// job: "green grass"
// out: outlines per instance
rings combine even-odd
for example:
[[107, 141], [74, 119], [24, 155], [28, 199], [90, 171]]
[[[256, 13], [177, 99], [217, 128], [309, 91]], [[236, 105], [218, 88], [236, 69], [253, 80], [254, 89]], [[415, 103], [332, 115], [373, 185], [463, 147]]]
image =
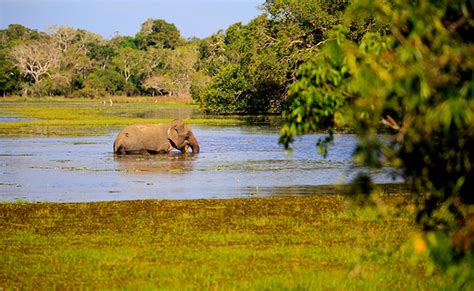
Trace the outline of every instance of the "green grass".
[[401, 198], [389, 198], [384, 216], [369, 210], [351, 210], [342, 196], [315, 196], [251, 199], [172, 201], [136, 201], [67, 204], [41, 203], [0, 203], [0, 288], [37, 289], [119, 288], [136, 289], [156, 288], [173, 289], [299, 289], [306, 290], [325, 289], [348, 290], [415, 290], [438, 289], [449, 285], [449, 280], [436, 273], [427, 273], [426, 268], [429, 263], [427, 258], [414, 256], [409, 236], [416, 230], [406, 204], [396, 207]]
[[[138, 118], [137, 114], [156, 109], [171, 108], [197, 108], [196, 106], [183, 103], [169, 102], [150, 102], [157, 99], [141, 97], [132, 98], [120, 97], [114, 97], [113, 107], [108, 103], [102, 104], [100, 100], [80, 99], [69, 99], [57, 97], [51, 98], [30, 98], [12, 97], [0, 99], [0, 116], [31, 118], [32, 120], [17, 122], [0, 122], [0, 135], [65, 135], [69, 136], [103, 134], [115, 127], [139, 123], [160, 123], [172, 121], [173, 117], [163, 118]], [[197, 118], [190, 118], [185, 121], [190, 124], [228, 125], [242, 122], [235, 119]]]

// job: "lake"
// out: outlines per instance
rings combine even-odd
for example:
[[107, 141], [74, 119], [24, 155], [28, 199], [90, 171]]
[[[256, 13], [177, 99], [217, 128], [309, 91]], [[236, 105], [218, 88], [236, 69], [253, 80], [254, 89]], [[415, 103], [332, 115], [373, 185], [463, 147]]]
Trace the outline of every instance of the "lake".
[[[282, 146], [278, 144], [278, 129], [274, 127], [260, 126], [219, 126], [191, 125], [202, 151], [197, 155], [185, 155], [175, 152], [165, 155], [143, 156], [114, 156], [112, 149], [114, 140], [120, 128], [114, 129], [108, 135], [89, 137], [0, 137], [0, 201], [12, 201], [19, 199], [30, 201], [74, 202], [147, 199], [204, 199], [250, 197], [264, 197], [278, 195], [308, 195], [318, 193], [321, 185], [328, 185], [348, 183], [360, 169], [355, 169], [351, 161], [351, 156], [357, 141], [355, 135], [345, 134], [335, 135], [335, 143], [326, 159], [319, 155], [315, 145], [318, 135], [309, 135], [295, 141], [293, 153], [285, 152]], [[374, 173], [374, 180], [378, 183], [402, 182], [399, 178], [394, 181], [390, 170], [382, 170]]]

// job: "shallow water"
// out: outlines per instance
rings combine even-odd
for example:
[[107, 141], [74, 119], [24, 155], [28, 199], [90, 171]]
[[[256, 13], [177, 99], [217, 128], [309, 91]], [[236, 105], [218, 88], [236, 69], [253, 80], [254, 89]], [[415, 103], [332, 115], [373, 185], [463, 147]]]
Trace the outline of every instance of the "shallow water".
[[[118, 129], [104, 136], [92, 137], [0, 137], [0, 201], [12, 201], [18, 199], [29, 201], [71, 202], [146, 199], [183, 199], [253, 197], [262, 197], [274, 195], [297, 195], [314, 194], [318, 185], [325, 185], [348, 182], [354, 175], [351, 162], [351, 155], [356, 143], [355, 135], [336, 135], [336, 142], [327, 159], [323, 159], [316, 151], [315, 142], [317, 135], [306, 136], [295, 143], [292, 155], [288, 155], [278, 143], [278, 132], [274, 129], [254, 126], [226, 127], [191, 126], [201, 146], [201, 154], [187, 156], [177, 153], [166, 155], [144, 156], [113, 156], [112, 147]], [[375, 174], [375, 180], [380, 183], [394, 182], [388, 170]]]
[[0, 122], [17, 122], [30, 121], [35, 119], [30, 118], [26, 118], [12, 117], [0, 117]]

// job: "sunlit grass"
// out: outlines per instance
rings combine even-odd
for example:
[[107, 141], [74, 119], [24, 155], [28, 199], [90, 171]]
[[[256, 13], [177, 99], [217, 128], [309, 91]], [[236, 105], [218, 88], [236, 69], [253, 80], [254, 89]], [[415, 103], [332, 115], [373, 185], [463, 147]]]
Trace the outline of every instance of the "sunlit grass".
[[421, 290], [442, 288], [448, 284], [448, 280], [435, 273], [429, 274], [426, 270], [428, 259], [414, 257], [409, 239], [415, 228], [411, 214], [398, 207], [393, 198], [389, 198], [392, 210], [381, 216], [369, 210], [351, 211], [342, 196], [315, 196], [260, 199], [205, 200], [183, 201], [138, 201], [70, 204], [28, 203], [7, 203], [0, 206], [0, 287], [19, 288], [52, 288], [73, 289], [82, 287], [101, 288], [121, 287], [135, 289], [154, 288], [177, 289], [304, 289], [308, 290], [323, 289], [351, 290], [356, 289]]
[[[175, 118], [143, 118], [135, 117], [139, 113], [155, 109], [170, 108], [196, 108], [195, 106], [181, 103], [158, 103], [146, 101], [148, 97], [137, 97], [125, 99], [127, 97], [114, 97], [115, 101], [112, 106], [108, 103], [103, 104], [100, 100], [55, 98], [35, 99], [25, 99], [27, 102], [21, 102], [21, 97], [0, 99], [0, 116], [29, 118], [33, 120], [14, 122], [0, 122], [0, 135], [16, 135], [20, 134], [37, 135], [84, 135], [105, 133], [113, 127], [142, 123], [159, 123], [168, 122]], [[199, 119], [190, 118], [185, 121], [189, 124], [227, 125], [240, 123], [241, 121], [234, 119], [199, 118]], [[130, 99], [135, 101], [129, 103], [124, 103]]]

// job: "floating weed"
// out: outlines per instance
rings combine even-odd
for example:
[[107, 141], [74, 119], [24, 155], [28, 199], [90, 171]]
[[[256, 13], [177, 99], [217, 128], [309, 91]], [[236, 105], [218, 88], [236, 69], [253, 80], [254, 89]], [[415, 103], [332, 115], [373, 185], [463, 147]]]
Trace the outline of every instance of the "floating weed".
[[34, 154], [0, 154], [0, 157], [26, 157], [35, 156]]
[[0, 187], [15, 187], [19, 188], [23, 186], [21, 184], [13, 183], [4, 183], [0, 182]]
[[[74, 142], [73, 145], [94, 145], [99, 144], [98, 142]], [[104, 144], [103, 142], [102, 144]]]
[[65, 163], [72, 162], [72, 160], [52, 160], [52, 162], [61, 163]]

